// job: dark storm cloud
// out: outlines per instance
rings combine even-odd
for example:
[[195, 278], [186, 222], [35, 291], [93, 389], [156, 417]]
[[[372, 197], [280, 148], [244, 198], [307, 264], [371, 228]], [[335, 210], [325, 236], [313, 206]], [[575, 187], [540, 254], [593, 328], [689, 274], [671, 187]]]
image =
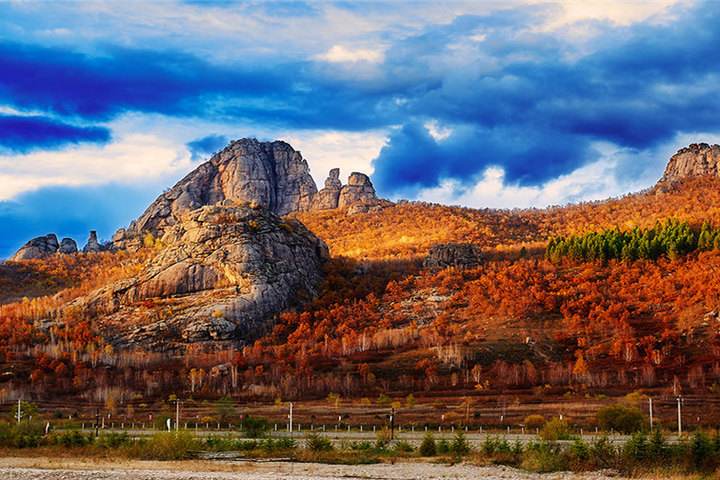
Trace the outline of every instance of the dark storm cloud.
[[24, 153], [34, 150], [60, 147], [65, 145], [85, 142], [98, 143], [107, 143], [111, 137], [109, 130], [103, 127], [80, 127], [63, 123], [46, 117], [34, 116], [0, 115], [0, 152], [11, 152]]

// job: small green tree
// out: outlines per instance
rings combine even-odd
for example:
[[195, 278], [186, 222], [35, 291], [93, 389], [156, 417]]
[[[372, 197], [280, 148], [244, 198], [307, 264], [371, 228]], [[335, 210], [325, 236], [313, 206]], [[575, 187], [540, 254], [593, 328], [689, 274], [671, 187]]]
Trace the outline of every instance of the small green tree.
[[428, 432], [424, 437], [419, 450], [421, 455], [425, 457], [434, 457], [437, 453], [437, 447], [436, 442], [432, 434]]
[[259, 438], [264, 436], [269, 429], [269, 424], [268, 420], [263, 418], [257, 417], [247, 416], [242, 423], [243, 431], [248, 438]]
[[470, 446], [464, 435], [463, 431], [457, 431], [450, 446], [451, 452], [456, 455], [459, 456], [467, 455], [470, 451]]

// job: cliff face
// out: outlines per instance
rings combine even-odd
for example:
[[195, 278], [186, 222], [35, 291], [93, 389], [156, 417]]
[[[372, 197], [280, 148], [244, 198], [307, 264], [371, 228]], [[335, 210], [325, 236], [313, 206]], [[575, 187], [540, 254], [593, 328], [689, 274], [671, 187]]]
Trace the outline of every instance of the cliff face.
[[701, 176], [711, 176], [720, 177], [720, 145], [711, 145], [704, 143], [699, 144], [692, 144], [687, 147], [681, 149], [674, 155], [670, 159], [667, 165], [663, 176], [659, 182], [660, 185], [672, 183], [683, 178]]
[[[248, 342], [265, 332], [273, 323], [275, 314], [297, 302], [314, 296], [322, 276], [322, 265], [328, 256], [327, 246], [300, 223], [292, 219], [284, 220], [262, 207], [215, 205], [200, 208], [179, 216], [174, 225], [168, 228], [160, 240], [162, 247], [137, 276], [106, 287], [76, 302], [72, 307], [80, 308], [90, 316], [103, 318], [102, 329], [105, 337], [114, 344], [142, 346], [160, 350], [171, 348], [179, 344], [206, 341]], [[140, 306], [148, 304], [164, 314], [148, 314]]]

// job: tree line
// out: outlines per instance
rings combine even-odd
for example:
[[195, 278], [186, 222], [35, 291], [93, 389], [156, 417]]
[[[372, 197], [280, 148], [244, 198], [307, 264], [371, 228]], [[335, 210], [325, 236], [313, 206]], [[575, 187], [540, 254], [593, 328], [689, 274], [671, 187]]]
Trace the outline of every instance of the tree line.
[[652, 228], [642, 229], [636, 227], [626, 232], [615, 228], [580, 235], [560, 236], [552, 238], [549, 242], [546, 251], [546, 258], [553, 260], [568, 257], [581, 261], [631, 260], [644, 259], [655, 260], [661, 257], [667, 257], [673, 259], [697, 250], [707, 250], [720, 249], [720, 229], [705, 221], [699, 229], [684, 221], [670, 219], [663, 222], [657, 222]]

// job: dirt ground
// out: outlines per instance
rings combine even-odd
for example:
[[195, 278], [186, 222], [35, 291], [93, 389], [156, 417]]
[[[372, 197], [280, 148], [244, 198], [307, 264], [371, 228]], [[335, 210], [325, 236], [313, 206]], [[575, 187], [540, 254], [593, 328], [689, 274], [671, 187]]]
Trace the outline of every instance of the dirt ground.
[[583, 480], [601, 480], [616, 478], [603, 473], [575, 474], [568, 473], [534, 474], [500, 466], [482, 467], [464, 464], [450, 466], [446, 465], [417, 462], [352, 466], [280, 462], [234, 462], [200, 461], [165, 462], [87, 459], [11, 458], [0, 458], [0, 478], [4, 480], [243, 480], [390, 480], [420, 480], [443, 479], [466, 480], [540, 480], [572, 479]]

